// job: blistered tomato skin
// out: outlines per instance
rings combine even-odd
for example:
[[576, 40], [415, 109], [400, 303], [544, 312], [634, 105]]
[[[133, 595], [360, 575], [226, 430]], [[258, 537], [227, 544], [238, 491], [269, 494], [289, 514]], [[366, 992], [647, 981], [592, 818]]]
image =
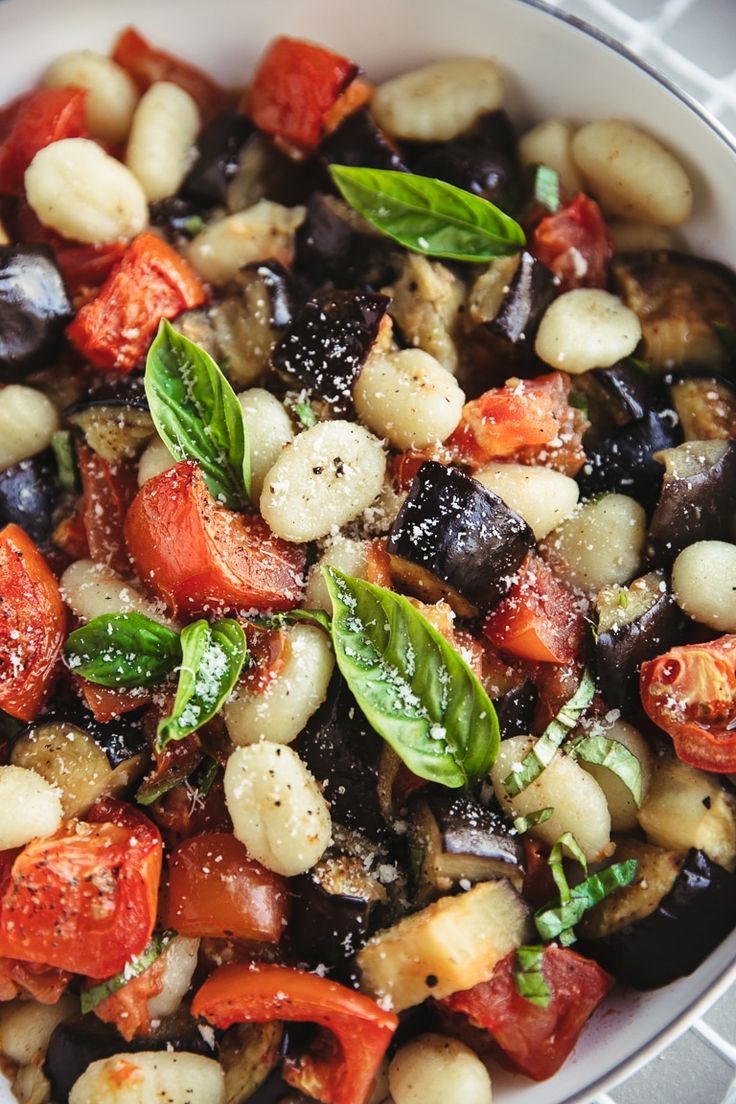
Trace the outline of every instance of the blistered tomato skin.
[[677, 756], [684, 762], [703, 770], [731, 773], [736, 770], [736, 635], [730, 634], [711, 642], [678, 647], [642, 665], [640, 679], [642, 705], [649, 718], [672, 738]]
[[56, 579], [33, 541], [14, 523], [0, 531], [0, 709], [23, 721], [32, 721], [41, 710], [46, 699], [65, 635], [67, 617]]
[[232, 512], [216, 503], [209, 493], [196, 463], [183, 461], [145, 483], [131, 505], [125, 524], [125, 537], [130, 555], [145, 586], [165, 601], [172, 614], [203, 615], [215, 611], [260, 609], [289, 610], [301, 600], [306, 555], [304, 548], [275, 538], [261, 517]]
[[37, 152], [52, 143], [67, 138], [86, 137], [87, 131], [85, 102], [86, 93], [80, 89], [68, 87], [42, 89], [19, 98], [0, 111], [0, 194], [22, 196], [24, 189], [24, 174]]

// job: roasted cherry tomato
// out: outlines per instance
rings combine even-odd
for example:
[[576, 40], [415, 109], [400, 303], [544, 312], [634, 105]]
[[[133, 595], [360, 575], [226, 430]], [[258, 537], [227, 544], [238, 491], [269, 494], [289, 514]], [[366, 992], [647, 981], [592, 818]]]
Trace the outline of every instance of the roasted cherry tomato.
[[61, 87], [39, 90], [20, 97], [0, 112], [0, 193], [16, 196], [24, 195], [24, 173], [39, 150], [54, 142], [66, 138], [88, 136], [85, 102], [86, 93], [77, 88]]
[[532, 464], [541, 463], [574, 476], [586, 459], [580, 440], [587, 423], [580, 411], [569, 405], [570, 379], [561, 372], [553, 372], [530, 380], [510, 379], [503, 387], [491, 389], [465, 405], [460, 425], [446, 443], [446, 448], [452, 449], [460, 460], [476, 467], [492, 460], [506, 460]]
[[266, 869], [248, 856], [242, 843], [230, 833], [216, 832], [192, 837], [179, 845], [170, 857], [167, 925], [184, 935], [219, 937], [239, 940], [278, 943], [286, 924], [287, 896], [286, 882], [282, 877]]
[[150, 939], [155, 924], [162, 857], [162, 843], [157, 828], [137, 810], [111, 798], [98, 802], [90, 811], [88, 821], [67, 820], [53, 836], [32, 841], [15, 857], [0, 899], [0, 955], [48, 965], [97, 978], [106, 978], [120, 971], [131, 957], [141, 952]]
[[166, 81], [176, 84], [190, 94], [199, 107], [203, 124], [208, 122], [228, 105], [229, 98], [222, 88], [205, 73], [195, 66], [153, 46], [135, 28], [128, 28], [119, 35], [111, 56], [132, 78], [140, 92], [144, 92], [152, 83]]
[[576, 657], [583, 641], [583, 611], [578, 600], [538, 555], [531, 553], [523, 563], [509, 592], [491, 612], [484, 623], [483, 632], [496, 647], [523, 660], [561, 664], [571, 663]]
[[614, 984], [614, 979], [594, 962], [570, 950], [548, 945], [544, 952], [542, 971], [551, 993], [550, 1004], [544, 1008], [530, 1002], [518, 993], [514, 977], [515, 952], [500, 961], [490, 980], [465, 991], [456, 993], [440, 1002], [441, 1006], [451, 1012], [465, 1014], [473, 1025], [489, 1032], [500, 1053], [501, 1061], [511, 1069], [539, 1081], [549, 1078], [560, 1068], [573, 1049], [584, 1025]]
[[607, 283], [607, 267], [612, 254], [612, 249], [600, 208], [594, 200], [580, 192], [573, 201], [542, 220], [535, 229], [531, 248], [534, 256], [548, 267], [561, 281], [561, 290], [565, 291], [580, 287], [604, 288]]
[[137, 490], [136, 466], [125, 461], [110, 463], [85, 445], [77, 445], [77, 457], [83, 492], [82, 519], [91, 558], [96, 562], [107, 564], [119, 572], [126, 573], [130, 568], [123, 535], [123, 526], [128, 508]]
[[97, 721], [105, 723], [138, 709], [150, 703], [152, 699], [152, 693], [142, 688], [131, 689], [102, 687], [81, 678], [77, 680], [78, 689]]
[[31, 998], [42, 1004], [56, 1004], [71, 982], [71, 973], [40, 963], [28, 962], [6, 958], [0, 958], [0, 1002], [20, 998]]
[[276, 538], [258, 515], [236, 513], [214, 502], [195, 462], [183, 461], [145, 483], [134, 500], [124, 525], [128, 549], [141, 578], [151, 590], [165, 601], [173, 613], [200, 615], [214, 609], [292, 609], [302, 595], [305, 549]]
[[161, 318], [171, 319], [185, 310], [200, 306], [207, 298], [204, 287], [191, 267], [178, 253], [153, 233], [143, 232], [131, 243], [102, 286], [98, 294], [81, 308], [67, 331], [69, 338], [94, 366], [127, 374], [142, 360], [153, 338]]
[[247, 111], [258, 128], [281, 139], [302, 146], [315, 147], [322, 138], [328, 115], [359, 70], [355, 63], [324, 48], [302, 40], [281, 36], [273, 41], [261, 59], [249, 89]]
[[56, 579], [35, 544], [20, 527], [10, 524], [0, 531], [0, 709], [24, 721], [33, 721], [43, 707], [64, 639], [67, 617]]
[[736, 771], [736, 634], [729, 634], [710, 642], [676, 647], [665, 654], [642, 664], [640, 686], [642, 704], [649, 718], [672, 738], [676, 754], [682, 761], [704, 770], [728, 773]]
[[296, 1088], [309, 1085], [309, 1094], [328, 1104], [364, 1104], [373, 1086], [379, 1066], [398, 1024], [397, 1016], [382, 1010], [371, 998], [322, 977], [287, 967], [253, 963], [221, 966], [213, 972], [197, 993], [192, 1004], [192, 1015], [203, 1017], [218, 1028], [226, 1028], [235, 1023], [250, 1022], [262, 1023], [278, 1020], [315, 1023], [326, 1029], [312, 1049], [296, 1063], [287, 1062], [283, 1077]]

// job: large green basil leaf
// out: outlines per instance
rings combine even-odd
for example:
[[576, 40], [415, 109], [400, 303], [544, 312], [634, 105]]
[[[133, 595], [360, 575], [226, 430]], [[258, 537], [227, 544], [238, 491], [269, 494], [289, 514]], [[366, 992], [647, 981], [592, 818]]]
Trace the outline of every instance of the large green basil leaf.
[[460, 261], [486, 263], [496, 257], [518, 252], [525, 245], [525, 235], [520, 225], [490, 202], [463, 189], [439, 180], [397, 171], [335, 165], [330, 165], [330, 172], [344, 199], [371, 223], [405, 247], [426, 255]]
[[415, 775], [454, 788], [465, 785], [469, 778], [485, 776], [495, 760], [499, 743], [498, 721], [492, 702], [464, 660], [405, 597], [331, 568], [322, 568], [333, 604], [332, 637], [338, 665], [367, 721], [382, 736]]
[[169, 741], [183, 739], [210, 720], [219, 710], [231, 693], [239, 677], [248, 654], [245, 634], [241, 625], [233, 619], [222, 619], [211, 626], [203, 619], [184, 627], [181, 636], [182, 658], [176, 695], [172, 712], [159, 723], [157, 731], [156, 750], [160, 753]]
[[241, 509], [246, 505], [250, 491], [250, 459], [242, 408], [231, 386], [214, 360], [201, 348], [175, 330], [164, 318], [148, 353], [145, 375], [145, 389], [154, 423], [159, 434], [177, 460], [191, 459], [199, 464], [208, 487], [215, 498], [232, 509]]
[[137, 688], [158, 685], [174, 669], [181, 657], [179, 634], [138, 612], [102, 614], [71, 633], [64, 646], [64, 657], [67, 667], [90, 682], [107, 687]]

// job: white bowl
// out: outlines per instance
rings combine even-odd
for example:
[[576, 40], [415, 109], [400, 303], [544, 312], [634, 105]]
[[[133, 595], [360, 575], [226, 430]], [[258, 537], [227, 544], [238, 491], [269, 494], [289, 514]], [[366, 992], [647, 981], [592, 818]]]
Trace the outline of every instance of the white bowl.
[[[245, 83], [262, 48], [277, 32], [304, 36], [346, 53], [362, 64], [373, 79], [380, 79], [432, 59], [459, 54], [492, 55], [502, 64], [508, 76], [507, 106], [518, 125], [557, 114], [577, 120], [615, 116], [638, 122], [674, 150], [686, 165], [696, 188], [696, 210], [684, 233], [692, 251], [733, 263], [736, 258], [736, 221], [732, 190], [736, 148], [726, 132], [684, 96], [613, 43], [581, 23], [528, 0], [243, 0], [46, 0], [3, 0], [0, 4], [0, 41], [4, 45], [0, 79], [0, 103], [31, 86], [49, 61], [65, 50], [84, 47], [107, 49], [117, 31], [130, 22], [161, 46], [199, 63], [224, 84]], [[692, 976], [651, 994], [615, 993], [587, 1028], [575, 1053], [557, 1076], [540, 1085], [506, 1074], [494, 1076], [494, 1104], [582, 1104], [634, 1071], [687, 1027], [736, 977], [736, 936], [734, 932]], [[12, 1099], [0, 1084], [0, 1104]]]

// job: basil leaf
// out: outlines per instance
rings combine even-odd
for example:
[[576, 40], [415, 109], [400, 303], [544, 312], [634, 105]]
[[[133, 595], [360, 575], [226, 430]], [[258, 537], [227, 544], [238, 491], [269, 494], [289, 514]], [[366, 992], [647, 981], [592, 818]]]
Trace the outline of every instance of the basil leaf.
[[69, 635], [63, 649], [64, 659], [67, 667], [90, 682], [107, 687], [138, 688], [158, 685], [174, 669], [181, 657], [180, 639], [176, 632], [140, 613], [131, 611], [126, 613], [105, 614], [95, 618]]
[[520, 816], [514, 819], [513, 826], [518, 834], [523, 834], [532, 828], [544, 823], [551, 818], [554, 812], [554, 807], [546, 807], [529, 813], [525, 816]]
[[77, 493], [80, 489], [80, 481], [78, 468], [72, 435], [70, 430], [59, 430], [53, 434], [51, 443], [57, 468], [57, 478], [64, 489]]
[[520, 945], [516, 952], [514, 979], [518, 994], [531, 1003], [543, 1008], [548, 1008], [552, 995], [543, 973], [543, 961], [545, 949], [543, 945]]
[[288, 402], [285, 400], [284, 404], [303, 430], [311, 428], [317, 424], [319, 420], [317, 415], [311, 404], [305, 401], [296, 401]]
[[241, 509], [246, 505], [250, 491], [250, 459], [242, 408], [232, 388], [216, 363], [204, 350], [174, 330], [167, 320], [162, 319], [157, 335], [149, 349], [144, 380], [152, 418], [159, 434], [177, 460], [190, 459], [198, 463], [210, 491], [216, 499], [232, 509]]
[[462, 786], [470, 779], [486, 775], [495, 760], [499, 743], [498, 721], [492, 702], [464, 660], [403, 596], [330, 568], [322, 568], [333, 604], [332, 637], [338, 665], [368, 722], [381, 735], [412, 772], [425, 779], [455, 788]]
[[304, 609], [296, 608], [289, 611], [264, 616], [254, 615], [248, 619], [255, 624], [267, 629], [278, 629], [289, 623], [306, 623], [315, 625], [330, 633], [331, 629], [331, 624], [329, 616], [324, 610], [316, 609]]
[[183, 739], [210, 720], [219, 710], [232, 691], [239, 677], [248, 654], [245, 634], [240, 624], [232, 619], [222, 619], [211, 626], [202, 619], [185, 627], [181, 635], [182, 659], [176, 696], [171, 713], [158, 724], [155, 750], [160, 753], [169, 741]]
[[590, 673], [586, 670], [575, 694], [566, 702], [522, 761], [519, 769], [511, 772], [504, 780], [503, 784], [510, 797], [516, 796], [534, 781], [551, 762], [568, 733], [574, 728], [584, 710], [588, 708], [595, 694], [595, 686]]
[[589, 877], [569, 891], [570, 895], [568, 900], [555, 907], [546, 906], [536, 912], [534, 919], [536, 928], [541, 938], [547, 940], [558, 938], [563, 945], [569, 945], [576, 939], [571, 930], [579, 921], [587, 910], [593, 907], [611, 893], [631, 883], [635, 877], [639, 860], [631, 859], [610, 866]]
[[525, 244], [524, 232], [519, 224], [487, 200], [443, 181], [398, 171], [331, 165], [331, 175], [346, 202], [377, 228], [407, 248], [426, 255], [461, 261], [485, 263], [496, 257], [517, 253]]
[[641, 807], [642, 795], [642, 782], [641, 765], [637, 757], [624, 745], [617, 740], [598, 735], [577, 738], [564, 749], [573, 758], [588, 763], [602, 766], [611, 771], [629, 791], [637, 808]]
[[176, 934], [173, 930], [167, 930], [159, 936], [154, 935], [141, 953], [131, 959], [119, 973], [80, 993], [81, 1009], [83, 1014], [93, 1011], [99, 1004], [110, 996], [124, 987], [129, 981], [145, 972], [160, 956], [167, 948]]
[[548, 863], [554, 881], [560, 895], [560, 899], [563, 904], [569, 901], [571, 893], [564, 870], [564, 850], [566, 846], [572, 857], [580, 863], [587, 876], [588, 869], [587, 858], [571, 832], [565, 832], [555, 843], [548, 858]]

